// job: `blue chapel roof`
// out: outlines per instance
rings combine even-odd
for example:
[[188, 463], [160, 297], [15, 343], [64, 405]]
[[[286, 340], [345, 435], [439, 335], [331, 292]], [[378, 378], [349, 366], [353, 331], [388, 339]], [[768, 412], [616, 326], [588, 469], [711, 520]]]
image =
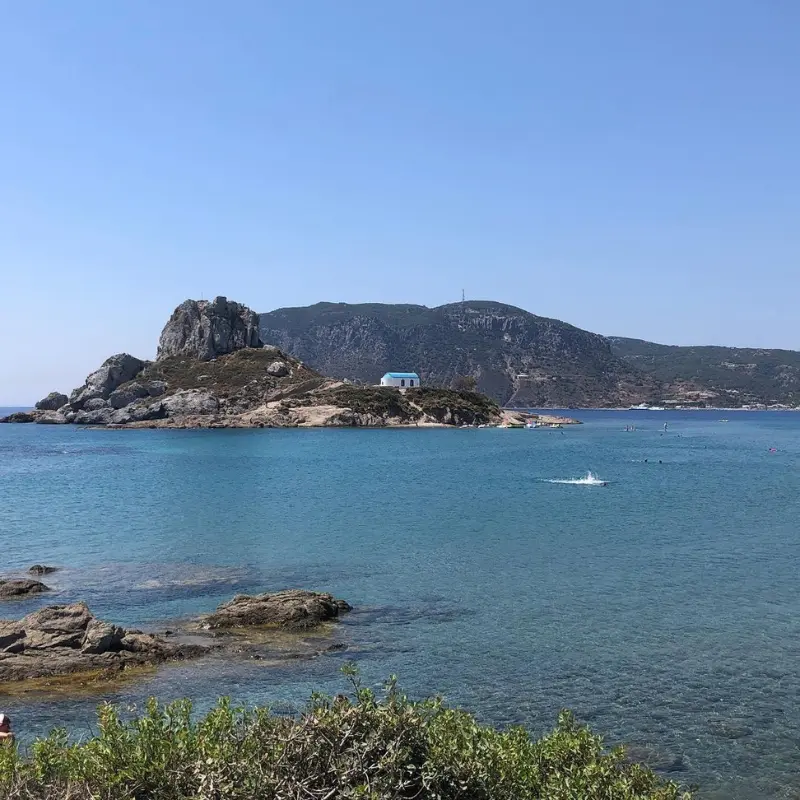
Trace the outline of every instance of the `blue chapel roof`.
[[418, 379], [419, 377], [417, 373], [409, 372], [388, 372], [382, 377], [386, 378], [403, 379]]

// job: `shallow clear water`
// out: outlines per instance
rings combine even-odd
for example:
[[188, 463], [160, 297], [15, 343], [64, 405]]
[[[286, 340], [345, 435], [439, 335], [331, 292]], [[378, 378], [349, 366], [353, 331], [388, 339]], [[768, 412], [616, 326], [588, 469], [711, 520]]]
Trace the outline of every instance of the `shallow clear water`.
[[[567, 706], [614, 742], [628, 742], [681, 782], [700, 782], [706, 798], [794, 797], [800, 790], [800, 598], [796, 590], [800, 554], [800, 414], [781, 413], [719, 413], [578, 412], [585, 425], [559, 430], [410, 430], [100, 431], [34, 425], [0, 425], [0, 550], [7, 572], [38, 562], [64, 565], [49, 581], [57, 591], [46, 600], [3, 604], [0, 615], [18, 617], [45, 602], [86, 599], [96, 614], [121, 624], [163, 627], [168, 620], [210, 610], [237, 591], [262, 591], [297, 586], [331, 591], [356, 606], [335, 634], [349, 650], [281, 666], [231, 660], [169, 667], [104, 697], [135, 704], [151, 693], [165, 699], [188, 694], [205, 704], [220, 694], [289, 708], [301, 706], [313, 688], [336, 692], [345, 688], [337, 668], [355, 658], [367, 683], [379, 683], [393, 672], [413, 696], [438, 692], [493, 724], [523, 723], [538, 733], [552, 726], [559, 709]], [[54, 701], [50, 698], [0, 699], [20, 730], [31, 736], [59, 723], [83, 732], [91, 720], [96, 697]], [[608, 487], [548, 483], [584, 476], [591, 469]]]

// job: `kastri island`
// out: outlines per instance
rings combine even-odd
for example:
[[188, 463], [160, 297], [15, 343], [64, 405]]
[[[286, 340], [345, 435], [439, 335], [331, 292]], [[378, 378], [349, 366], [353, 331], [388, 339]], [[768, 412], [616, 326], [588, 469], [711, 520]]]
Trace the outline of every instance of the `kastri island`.
[[532, 418], [546, 424], [568, 424], [576, 421], [567, 418], [507, 411], [491, 399], [475, 391], [419, 385], [407, 388], [356, 385], [351, 382], [329, 378], [275, 346], [265, 345], [259, 335], [259, 315], [244, 305], [219, 296], [213, 300], [187, 300], [175, 309], [160, 336], [155, 362], [144, 360], [125, 353], [111, 356], [68, 395], [56, 391], [39, 401], [34, 410], [10, 414], [0, 422], [86, 425], [113, 428], [251, 428], [277, 427], [520, 426]]

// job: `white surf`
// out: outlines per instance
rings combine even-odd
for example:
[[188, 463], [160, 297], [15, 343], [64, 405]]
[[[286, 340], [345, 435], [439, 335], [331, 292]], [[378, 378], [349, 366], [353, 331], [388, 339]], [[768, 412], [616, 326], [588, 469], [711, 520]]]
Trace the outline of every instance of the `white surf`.
[[607, 482], [598, 478], [589, 470], [584, 477], [572, 479], [545, 479], [545, 482], [557, 484], [562, 484], [584, 486], [605, 486]]

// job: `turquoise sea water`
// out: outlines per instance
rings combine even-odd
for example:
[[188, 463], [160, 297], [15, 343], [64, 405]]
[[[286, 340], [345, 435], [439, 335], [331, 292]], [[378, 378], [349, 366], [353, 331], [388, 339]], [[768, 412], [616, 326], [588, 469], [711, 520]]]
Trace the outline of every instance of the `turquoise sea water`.
[[[524, 723], [537, 733], [552, 727], [559, 709], [566, 706], [613, 742], [625, 742], [680, 782], [701, 784], [705, 798], [800, 797], [800, 501], [800, 415], [788, 413], [575, 412], [586, 424], [561, 431], [434, 430], [109, 431], [26, 425], [0, 425], [0, 551], [6, 572], [38, 562], [62, 565], [47, 600], [3, 604], [0, 615], [15, 618], [46, 602], [86, 599], [96, 614], [121, 624], [163, 627], [172, 619], [210, 610], [234, 593], [298, 586], [332, 591], [356, 607], [335, 634], [348, 650], [279, 666], [234, 660], [172, 666], [104, 697], [137, 704], [150, 693], [165, 699], [189, 694], [204, 705], [220, 694], [296, 709], [314, 688], [336, 692], [345, 688], [337, 669], [349, 658], [358, 661], [366, 683], [377, 684], [394, 672], [412, 696], [438, 692], [494, 724]], [[62, 723], [77, 733], [87, 730], [97, 698], [0, 698], [26, 736]], [[610, 483], [604, 488], [547, 482], [583, 476], [589, 470]]]

